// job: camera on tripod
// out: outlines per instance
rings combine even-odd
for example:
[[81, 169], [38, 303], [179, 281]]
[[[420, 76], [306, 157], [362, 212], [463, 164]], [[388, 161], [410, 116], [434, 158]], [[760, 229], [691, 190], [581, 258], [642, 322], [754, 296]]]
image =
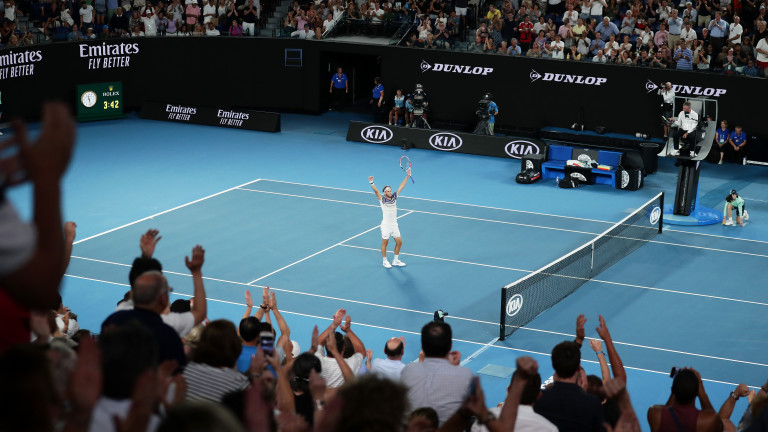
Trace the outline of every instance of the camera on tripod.
[[426, 97], [425, 93], [421, 84], [417, 84], [412, 99], [412, 103], [414, 110], [414, 115], [423, 115], [426, 108]]
[[478, 103], [478, 109], [476, 112], [477, 116], [482, 120], [486, 120], [490, 119], [491, 115], [489, 111], [492, 96], [490, 93], [486, 93]]

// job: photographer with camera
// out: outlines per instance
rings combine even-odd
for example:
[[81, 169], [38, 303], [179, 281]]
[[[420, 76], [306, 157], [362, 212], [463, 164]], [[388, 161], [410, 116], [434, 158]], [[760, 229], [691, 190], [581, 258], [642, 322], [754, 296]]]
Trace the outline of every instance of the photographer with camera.
[[474, 131], [475, 134], [484, 135], [494, 135], [495, 116], [498, 115], [499, 110], [497, 104], [492, 99], [492, 93], [486, 92], [478, 103], [478, 110], [476, 111], [479, 121]]
[[412, 108], [411, 119], [411, 127], [415, 127], [431, 129], [427, 120], [426, 111], [428, 108], [429, 104], [426, 93], [425, 93], [421, 84], [416, 84], [415, 90], [410, 100]]
[[661, 105], [662, 117], [665, 119], [664, 124], [664, 139], [667, 140], [669, 135], [669, 120], [673, 115], [673, 107], [675, 96], [675, 92], [672, 86], [671, 82], [660, 83], [658, 94], [662, 96], [663, 100]]

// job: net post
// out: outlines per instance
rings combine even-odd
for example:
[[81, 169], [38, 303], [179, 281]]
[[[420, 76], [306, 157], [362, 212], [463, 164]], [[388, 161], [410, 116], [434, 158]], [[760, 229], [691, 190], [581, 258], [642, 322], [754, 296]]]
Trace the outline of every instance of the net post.
[[665, 194], [662, 190], [660, 197], [660, 210], [661, 210], [658, 224], [658, 233], [660, 234], [662, 233], [663, 221], [664, 198]]
[[590, 278], [594, 276], [594, 264], [595, 248], [595, 244], [593, 241], [591, 244], [591, 248], [590, 267]]
[[506, 335], [506, 287], [501, 287], [500, 316], [500, 331], [499, 340], [504, 342]]

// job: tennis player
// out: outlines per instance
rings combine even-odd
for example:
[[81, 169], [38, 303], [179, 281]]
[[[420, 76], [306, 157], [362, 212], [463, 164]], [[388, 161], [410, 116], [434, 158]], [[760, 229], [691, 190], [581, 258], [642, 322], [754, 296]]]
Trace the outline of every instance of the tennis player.
[[[380, 204], [382, 210], [383, 216], [381, 224], [382, 244], [381, 249], [383, 260], [383, 266], [390, 269], [393, 265], [403, 267], [407, 265], [399, 259], [399, 254], [402, 244], [401, 236], [398, 225], [397, 218], [397, 207], [396, 202], [399, 195], [406, 184], [411, 173], [411, 169], [408, 169], [405, 178], [401, 183], [397, 191], [393, 193], [391, 186], [386, 185], [383, 189], [383, 197], [374, 183], [374, 177], [370, 176], [368, 180]], [[394, 259], [391, 265], [387, 258], [387, 246], [390, 237], [395, 239]]]
[[[736, 190], [731, 190], [731, 193], [726, 198], [726, 202], [724, 208], [722, 224], [728, 226], [733, 226], [733, 221], [732, 216], [735, 208], [737, 215], [737, 223], [742, 226], [744, 226], [744, 221], [748, 220], [749, 216], [745, 208], [745, 201], [737, 194]], [[725, 219], [727, 214], [727, 220]]]

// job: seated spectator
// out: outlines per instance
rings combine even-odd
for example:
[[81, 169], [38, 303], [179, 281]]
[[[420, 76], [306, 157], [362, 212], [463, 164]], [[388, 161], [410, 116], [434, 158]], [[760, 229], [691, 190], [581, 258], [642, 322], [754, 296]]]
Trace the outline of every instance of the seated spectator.
[[27, 31], [24, 36], [19, 42], [20, 46], [30, 46], [35, 44], [35, 41], [33, 33], [31, 31]]
[[561, 37], [559, 34], [555, 36], [555, 40], [550, 44], [550, 48], [551, 54], [553, 59], [564, 59], [564, 54], [565, 48], [564, 43], [561, 39]]
[[553, 368], [555, 372], [553, 386], [544, 391], [541, 397], [534, 406], [534, 411], [543, 416], [556, 425], [559, 430], [568, 431], [598, 431], [603, 429], [603, 416], [602, 407], [599, 399], [585, 392], [579, 384], [580, 373], [580, 347], [576, 342], [564, 341], [553, 348], [551, 357]]
[[604, 54], [609, 57], [613, 57], [617, 56], [620, 50], [620, 44], [615, 40], [615, 36], [611, 35], [604, 45]]
[[747, 66], [743, 68], [742, 73], [746, 76], [753, 77], [757, 77], [759, 74], [759, 70], [756, 66], [754, 60], [750, 58], [748, 61]]
[[407, 364], [403, 369], [401, 375], [401, 382], [408, 387], [408, 397], [413, 407], [432, 407], [438, 414], [441, 424], [445, 423], [451, 415], [457, 411], [462, 404], [474, 375], [469, 369], [459, 365], [458, 353], [451, 352], [452, 342], [452, 333], [451, 328], [447, 323], [434, 321], [423, 326], [421, 334], [422, 348], [425, 358], [423, 362]]
[[666, 59], [664, 57], [662, 52], [658, 51], [659, 52], [656, 52], [652, 59], [650, 63], [650, 66], [654, 68], [666, 68], [668, 67], [668, 63]]
[[541, 58], [542, 54], [542, 50], [541, 45], [537, 44], [534, 44], [531, 49], [530, 49], [526, 52], [526, 56], [528, 57]]
[[592, 56], [596, 56], [598, 51], [599, 50], [603, 50], [605, 47], [605, 43], [602, 39], [602, 34], [598, 31], [596, 32], [595, 33], [595, 37], [591, 43], [590, 46], [590, 52]]
[[405, 337], [393, 338], [388, 340], [384, 347], [385, 359], [377, 358], [373, 359], [372, 363], [371, 372], [385, 378], [395, 381], [400, 381], [401, 372], [405, 365], [402, 361], [403, 353], [404, 355]]
[[448, 31], [446, 27], [446, 23], [440, 22], [438, 28], [436, 32], [436, 36], [435, 43], [438, 48], [448, 49], [450, 46], [451, 35], [449, 31]]
[[[547, 26], [545, 20], [545, 19], [542, 15], [534, 25], [533, 30], [534, 34], [538, 35], [543, 34], [547, 31]], [[515, 30], [517, 26], [515, 24]]]
[[220, 36], [220, 31], [215, 27], [213, 22], [209, 21], [207, 24], [205, 31], [205, 35], [208, 36]]
[[[17, 35], [15, 34], [11, 34], [7, 43], [6, 42], [6, 47], [9, 48], [19, 47], [19, 39]], [[90, 36], [84, 36], [84, 38], [92, 39], [96, 37], [93, 35], [92, 28], [87, 28], [90, 32]]]
[[578, 18], [576, 25], [572, 27], [572, 31], [574, 35], [574, 37], [579, 37], [583, 34], [585, 34], [586, 36], [587, 28], [582, 18]]
[[231, 36], [243, 36], [243, 27], [239, 24], [237, 20], [232, 20], [229, 28], [228, 33]]
[[644, 49], [640, 50], [640, 55], [635, 58], [634, 63], [637, 66], [645, 67], [649, 67], [651, 64], [652, 58], [648, 55], [648, 51]]
[[538, 37], [534, 40], [534, 45], [539, 45], [540, 48], [544, 46], [548, 41], [544, 31], [540, 31]]
[[522, 55], [522, 50], [520, 46], [519, 47], [518, 42], [516, 38], [512, 38], [510, 42], [510, 44], [507, 50], [507, 54], [512, 55]]
[[736, 58], [734, 55], [734, 49], [725, 47], [722, 49], [727, 51], [726, 55], [721, 59], [722, 65], [723, 73], [727, 75], [733, 75], [737, 73], [737, 68], [738, 66], [736, 62]]
[[[657, 432], [682, 430], [701, 431], [719, 431], [723, 430], [722, 421], [710, 402], [697, 371], [685, 368], [681, 370], [675, 375], [671, 390], [672, 395], [666, 405], [654, 405], [648, 409], [648, 421], [652, 432]], [[701, 410], [697, 409], [695, 404], [697, 396], [701, 406]]]
[[580, 53], [579, 53], [576, 45], [571, 45], [570, 50], [567, 55], [567, 59], [569, 60], [580, 61], [582, 58]]
[[335, 24], [335, 22], [333, 19], [333, 13], [329, 13], [325, 16], [327, 17], [325, 21], [324, 20], [322, 25], [323, 29], [323, 33], [326, 34], [332, 29]]
[[226, 320], [216, 320], [205, 326], [197, 346], [191, 353], [190, 362], [184, 370], [184, 378], [187, 383], [187, 400], [205, 400], [215, 402], [221, 402], [222, 397], [228, 393], [245, 389], [249, 387], [250, 383], [247, 377], [234, 368], [241, 353], [241, 343], [233, 323]]
[[634, 47], [630, 41], [630, 39], [628, 35], [624, 35], [622, 43], [619, 46], [619, 51], [623, 53], [625, 51], [632, 52], [634, 51]]
[[79, 30], [78, 24], [74, 24], [72, 27], [71, 31], [66, 38], [70, 41], [74, 41], [81, 40], [83, 39], [83, 35]]

